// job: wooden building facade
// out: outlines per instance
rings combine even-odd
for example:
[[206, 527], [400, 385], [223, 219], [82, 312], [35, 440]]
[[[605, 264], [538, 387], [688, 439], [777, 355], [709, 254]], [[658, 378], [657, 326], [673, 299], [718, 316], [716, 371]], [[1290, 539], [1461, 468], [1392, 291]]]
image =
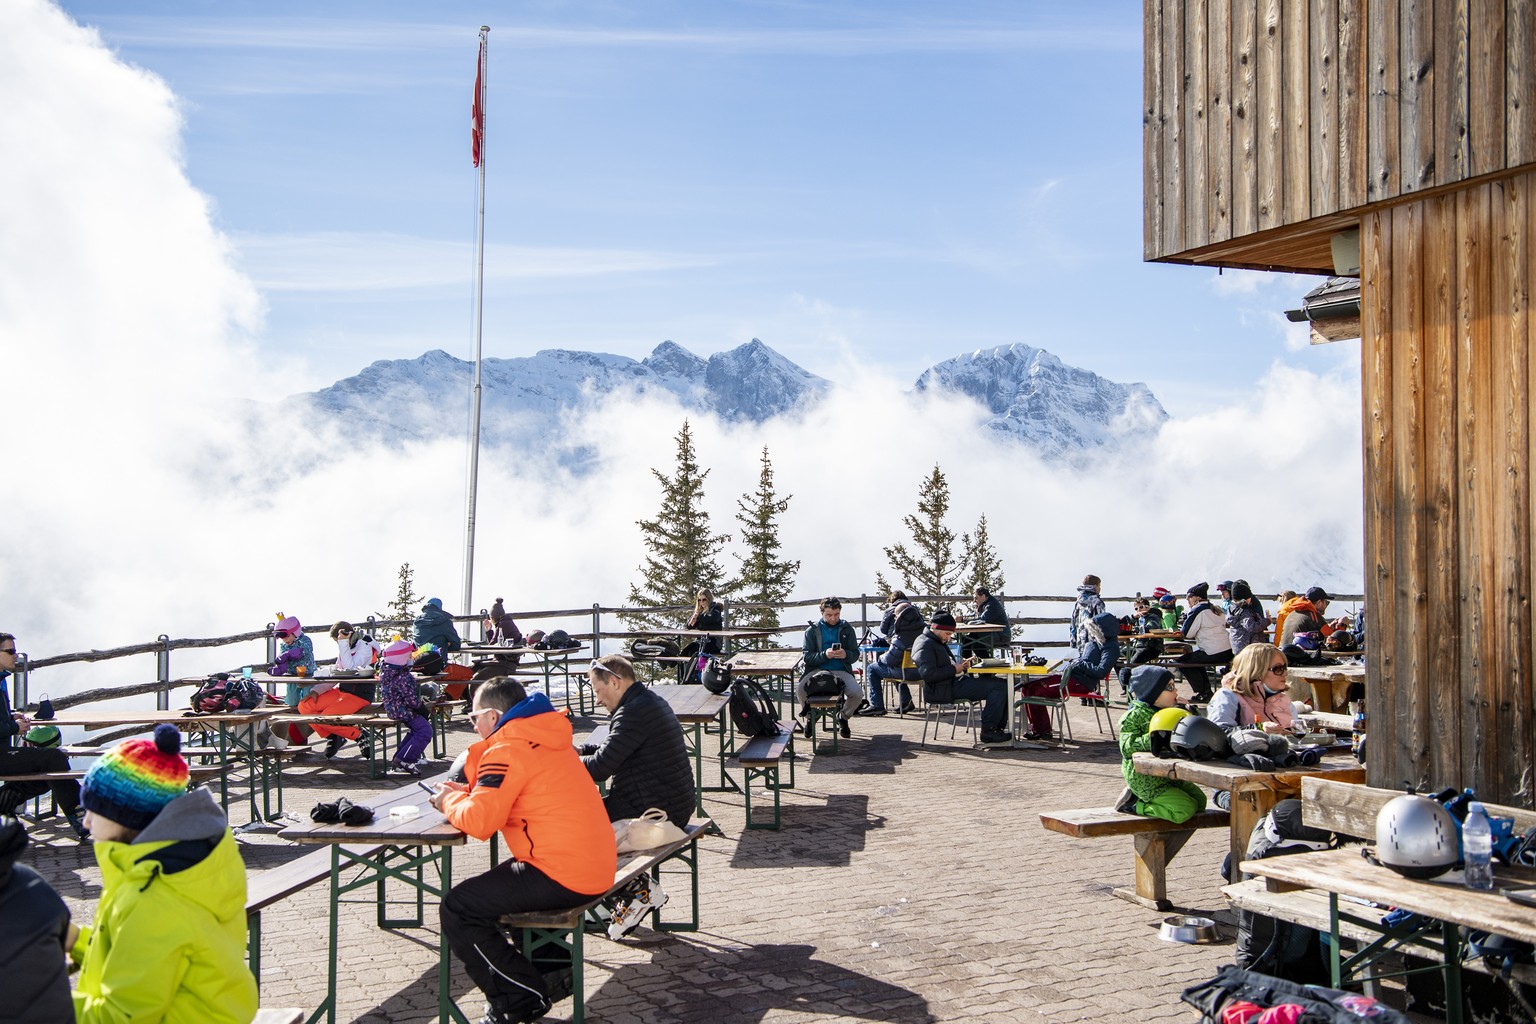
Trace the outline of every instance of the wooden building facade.
[[1536, 0], [1145, 0], [1145, 253], [1147, 260], [1332, 274], [1334, 236], [1358, 230], [1360, 259], [1370, 782], [1375, 785], [1472, 785], [1488, 800], [1536, 807], [1532, 760], [1536, 744], [1536, 637], [1530, 612], [1536, 507], [1532, 473], [1532, 388], [1536, 378], [1530, 305], [1536, 278]]

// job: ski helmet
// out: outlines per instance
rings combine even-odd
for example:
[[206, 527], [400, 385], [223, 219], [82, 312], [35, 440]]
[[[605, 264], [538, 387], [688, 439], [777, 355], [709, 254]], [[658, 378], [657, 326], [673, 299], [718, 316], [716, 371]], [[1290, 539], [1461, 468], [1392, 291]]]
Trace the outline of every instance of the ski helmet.
[[1458, 861], [1458, 826], [1448, 810], [1439, 802], [1421, 795], [1406, 793], [1387, 802], [1377, 815], [1375, 855], [1381, 864], [1407, 877], [1418, 879], [1433, 878], [1454, 867]]
[[1167, 707], [1159, 710], [1152, 716], [1148, 724], [1148, 733], [1165, 732], [1172, 732], [1180, 721], [1190, 715], [1189, 711], [1183, 708], [1175, 707]]
[[1177, 722], [1170, 739], [1170, 746], [1177, 755], [1188, 759], [1202, 761], [1215, 760], [1228, 757], [1229, 747], [1225, 732], [1221, 727], [1209, 719], [1194, 715], [1188, 715]]

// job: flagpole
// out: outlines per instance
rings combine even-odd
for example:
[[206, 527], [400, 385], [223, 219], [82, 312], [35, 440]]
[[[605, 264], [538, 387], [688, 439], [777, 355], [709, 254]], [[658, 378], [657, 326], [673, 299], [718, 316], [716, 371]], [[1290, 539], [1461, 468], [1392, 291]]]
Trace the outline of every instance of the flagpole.
[[465, 615], [473, 614], [472, 593], [479, 448], [481, 419], [483, 288], [485, 221], [485, 181], [486, 163], [485, 142], [486, 98], [488, 91], [488, 26], [480, 26], [475, 92], [472, 107], [472, 149], [478, 171], [474, 307], [474, 369], [472, 391], [470, 438], [462, 610]]

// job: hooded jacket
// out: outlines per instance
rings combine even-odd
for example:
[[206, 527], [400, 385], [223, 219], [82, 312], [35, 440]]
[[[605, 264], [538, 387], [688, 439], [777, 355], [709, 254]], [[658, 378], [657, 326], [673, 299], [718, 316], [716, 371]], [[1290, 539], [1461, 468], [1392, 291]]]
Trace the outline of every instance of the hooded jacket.
[[71, 915], [62, 899], [31, 867], [14, 862], [28, 842], [25, 831], [16, 818], [0, 817], [0, 923], [0, 965], [6, 979], [7, 995], [0, 1003], [0, 1022], [7, 1024], [53, 1024], [74, 1019], [66, 967], [64, 941]]
[[1079, 595], [1073, 609], [1069, 633], [1070, 645], [1077, 648], [1084, 639], [1083, 632], [1088, 621], [1105, 612], [1105, 605], [1096, 587], [1089, 585], [1080, 585], [1077, 589]]
[[[828, 626], [823, 620], [819, 619], [809, 625], [803, 636], [803, 660], [806, 673], [829, 667], [830, 661], [836, 670], [849, 672], [859, 656], [859, 645], [857, 636], [851, 624], [841, 621], [835, 626]], [[841, 646], [846, 656], [840, 661], [829, 658], [825, 653], [831, 646]], [[836, 635], [836, 643], [828, 643], [824, 631], [830, 631]]]
[[880, 659], [888, 668], [901, 669], [904, 653], [910, 651], [926, 626], [921, 611], [909, 601], [901, 600], [886, 609], [879, 631], [891, 640], [890, 647]]
[[451, 652], [460, 650], [462, 642], [456, 630], [453, 618], [441, 608], [429, 604], [413, 622], [413, 641], [418, 647], [427, 643], [433, 644], [445, 651]]
[[1296, 633], [1321, 631], [1323, 624], [1320, 616], [1312, 602], [1304, 597], [1298, 596], [1287, 601], [1277, 614], [1275, 628], [1277, 647], [1293, 644]]
[[246, 965], [246, 878], [243, 864], [225, 816], [208, 790], [199, 788], [169, 802], [132, 843], [98, 842], [94, 849], [104, 877], [94, 927], [82, 930], [70, 956], [81, 966], [73, 1003], [78, 1024], [115, 1024], [149, 1019], [175, 1024], [249, 1024], [258, 1007], [257, 985]]
[[600, 747], [589, 744], [582, 747], [582, 761], [594, 782], [613, 781], [603, 802], [610, 820], [638, 817], [651, 807], [662, 809], [674, 825], [685, 827], [696, 806], [694, 768], [688, 752], [681, 726], [668, 702], [643, 684], [632, 683], [624, 693], [610, 719], [607, 739]]
[[1120, 655], [1118, 621], [1111, 613], [1102, 612], [1091, 619], [1091, 628], [1086, 625], [1080, 635], [1081, 645], [1081, 655], [1071, 663], [1068, 672], [1100, 681], [1108, 677]]
[[468, 790], [448, 792], [441, 807], [448, 822], [476, 839], [485, 840], [499, 830], [514, 859], [531, 865], [573, 892], [596, 896], [607, 892], [613, 885], [617, 862], [614, 834], [598, 791], [574, 747], [572, 729], [567, 715], [556, 711], [543, 693], [535, 693], [502, 715], [493, 734], [469, 746], [465, 767]]
[[1229, 653], [1232, 649], [1232, 640], [1227, 630], [1225, 621], [1208, 600], [1202, 600], [1189, 610], [1184, 620], [1183, 637], [1201, 651], [1211, 655]]

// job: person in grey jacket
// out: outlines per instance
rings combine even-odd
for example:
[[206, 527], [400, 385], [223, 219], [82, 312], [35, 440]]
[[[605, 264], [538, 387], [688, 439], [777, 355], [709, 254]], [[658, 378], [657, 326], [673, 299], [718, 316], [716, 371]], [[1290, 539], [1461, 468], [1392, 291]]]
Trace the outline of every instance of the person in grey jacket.
[[650, 807], [660, 808], [678, 827], [685, 827], [696, 809], [694, 770], [677, 717], [665, 699], [636, 680], [632, 664], [621, 655], [609, 655], [592, 662], [587, 677], [596, 698], [609, 711], [608, 734], [602, 745], [586, 744], [581, 747], [582, 761], [596, 783], [612, 779], [604, 804], [611, 820], [640, 817]]
[[932, 616], [929, 627], [918, 637], [913, 650], [913, 661], [924, 684], [924, 694], [926, 702], [942, 704], [958, 700], [983, 701], [981, 743], [1003, 743], [1012, 741], [1012, 735], [1006, 729], [1008, 683], [1004, 677], [985, 681], [965, 674], [971, 666], [971, 659], [965, 659], [957, 664], [948, 645], [955, 632], [956, 621], [951, 613], [940, 611]]
[[841, 708], [839, 713], [840, 735], [845, 738], [852, 736], [849, 720], [859, 709], [864, 699], [863, 691], [852, 673], [852, 666], [860, 651], [857, 637], [852, 625], [841, 621], [841, 602], [835, 597], [827, 597], [820, 603], [821, 619], [809, 625], [803, 637], [803, 656], [804, 674], [796, 686], [796, 698], [803, 727], [809, 736], [808, 679], [818, 671], [829, 671], [843, 687]]
[[7, 992], [0, 1018], [18, 1024], [51, 1024], [75, 1020], [67, 968], [66, 936], [71, 922], [67, 905], [40, 875], [27, 865], [15, 863], [29, 841], [19, 821], [12, 817], [0, 817], [0, 922], [0, 975], [6, 979]]

